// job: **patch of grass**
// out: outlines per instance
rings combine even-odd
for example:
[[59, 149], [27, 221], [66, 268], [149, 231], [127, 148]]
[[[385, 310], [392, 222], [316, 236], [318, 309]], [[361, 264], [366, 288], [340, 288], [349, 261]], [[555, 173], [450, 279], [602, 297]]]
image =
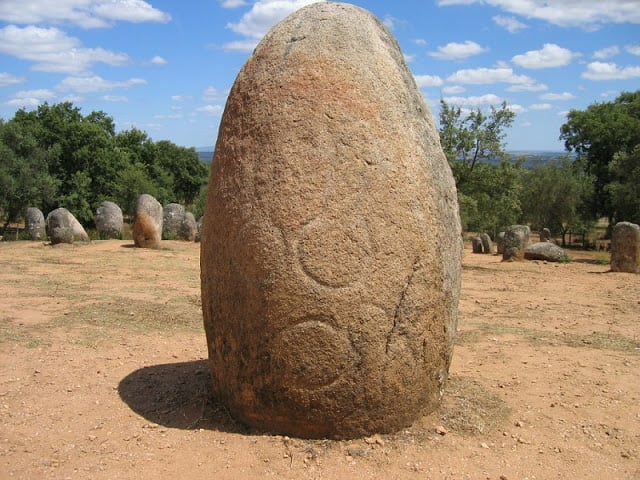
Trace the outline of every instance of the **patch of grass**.
[[56, 319], [52, 325], [64, 328], [73, 334], [73, 341], [79, 344], [94, 347], [103, 341], [113, 339], [115, 334], [130, 333], [141, 334], [158, 333], [167, 334], [178, 331], [197, 332], [202, 331], [202, 314], [198, 305], [190, 298], [180, 298], [179, 300], [171, 299], [166, 303], [160, 303], [140, 301], [130, 302], [98, 302], [82, 306], [67, 314]]
[[0, 343], [11, 342], [23, 345], [28, 348], [36, 348], [42, 345], [50, 345], [50, 342], [45, 338], [41, 336], [34, 336], [35, 329], [30, 329], [20, 325], [15, 324], [11, 319], [6, 317], [0, 319]]
[[588, 335], [570, 334], [565, 334], [560, 337], [566, 345], [574, 347], [585, 347], [597, 349], [621, 351], [630, 353], [634, 352], [640, 354], [640, 340], [636, 339], [631, 339], [624, 336], [615, 334], [598, 332], [594, 332]]
[[458, 332], [456, 344], [461, 345], [480, 342], [488, 336], [497, 336], [507, 334], [517, 335], [523, 337], [530, 342], [536, 344], [562, 343], [572, 347], [584, 347], [598, 349], [620, 351], [640, 354], [640, 340], [630, 338], [617, 334], [598, 332], [594, 332], [590, 334], [569, 334], [565, 332], [556, 333], [543, 330], [512, 326], [499, 323], [479, 323], [475, 329]]
[[609, 265], [610, 263], [610, 254], [607, 252], [601, 251], [599, 251], [595, 253], [594, 257], [594, 261], [596, 264], [603, 265]]
[[446, 388], [441, 409], [441, 420], [448, 429], [464, 435], [475, 435], [486, 434], [505, 423], [511, 412], [506, 402], [489, 391], [478, 382], [468, 377], [452, 376], [449, 380]]

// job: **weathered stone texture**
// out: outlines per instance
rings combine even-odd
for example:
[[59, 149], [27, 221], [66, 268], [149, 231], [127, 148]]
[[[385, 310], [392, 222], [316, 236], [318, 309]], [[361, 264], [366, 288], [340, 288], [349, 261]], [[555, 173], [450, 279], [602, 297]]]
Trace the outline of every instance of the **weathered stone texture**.
[[163, 211], [162, 239], [167, 240], [175, 240], [180, 238], [180, 229], [186, 213], [185, 207], [176, 203], [170, 203], [164, 206]]
[[472, 245], [472, 252], [478, 254], [482, 254], [483, 252], [483, 248], [482, 239], [479, 237], [473, 237], [471, 241]]
[[620, 222], [615, 225], [612, 233], [611, 246], [611, 270], [618, 272], [640, 273], [640, 226], [629, 222]]
[[89, 242], [90, 240], [85, 230], [76, 218], [65, 208], [57, 208], [49, 213], [46, 218], [47, 232], [52, 244], [67, 243], [73, 243], [74, 241]]
[[30, 207], [26, 209], [25, 218], [25, 230], [30, 239], [35, 241], [38, 240], [44, 240], [46, 237], [46, 222], [43, 213], [40, 209], [34, 207]]
[[123, 216], [122, 211], [118, 205], [113, 202], [108, 201], [104, 201], [97, 207], [95, 217], [96, 229], [101, 239], [117, 239], [121, 237], [123, 225]]
[[399, 429], [438, 404], [447, 378], [455, 334], [460, 283], [462, 242], [454, 181], [439, 143], [438, 131], [395, 40], [376, 18], [358, 7], [336, 3], [313, 3], [287, 18], [266, 35], [242, 69], [228, 97], [216, 147], [208, 193], [201, 248], [202, 302], [214, 391], [234, 416], [256, 427], [303, 437], [349, 437]]
[[161, 204], [152, 196], [148, 194], [143, 194], [138, 197], [135, 208], [135, 215], [133, 229], [133, 237], [135, 246], [142, 248], [160, 248], [162, 235], [163, 215], [163, 209]]
[[529, 245], [530, 237], [530, 229], [528, 226], [520, 225], [511, 225], [505, 232], [503, 243], [503, 261], [516, 261], [523, 260], [525, 248]]
[[496, 251], [498, 255], [502, 255], [503, 253], [503, 249], [505, 232], [503, 231], [502, 231], [497, 234], [496, 239]]
[[487, 254], [491, 254], [493, 250], [493, 243], [490, 237], [487, 233], [484, 233], [480, 235], [482, 246], [483, 253]]
[[198, 227], [194, 215], [190, 212], [185, 212], [185, 214], [179, 228], [178, 237], [181, 240], [188, 241], [192, 242], [196, 240], [196, 236], [198, 231]]
[[546, 241], [532, 244], [526, 247], [524, 253], [524, 258], [528, 260], [540, 260], [552, 262], [560, 262], [568, 260], [568, 257], [565, 250], [551, 242]]

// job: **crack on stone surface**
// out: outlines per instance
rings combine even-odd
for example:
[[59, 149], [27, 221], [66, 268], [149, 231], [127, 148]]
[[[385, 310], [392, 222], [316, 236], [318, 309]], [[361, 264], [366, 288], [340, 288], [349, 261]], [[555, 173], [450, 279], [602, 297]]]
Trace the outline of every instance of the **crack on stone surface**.
[[387, 336], [385, 351], [386, 354], [389, 354], [391, 343], [400, 321], [401, 309], [405, 301], [408, 290], [412, 283], [415, 273], [419, 267], [419, 260], [417, 257], [412, 264], [411, 272], [408, 275], [395, 308], [393, 319], [393, 324], [392, 328]]

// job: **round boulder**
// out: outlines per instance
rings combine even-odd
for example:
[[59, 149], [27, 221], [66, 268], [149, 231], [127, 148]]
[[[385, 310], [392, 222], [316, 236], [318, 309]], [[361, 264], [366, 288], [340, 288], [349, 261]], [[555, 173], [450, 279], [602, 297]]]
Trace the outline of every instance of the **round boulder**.
[[241, 70], [230, 92], [219, 130], [208, 191], [201, 243], [202, 304], [214, 393], [236, 418], [257, 428], [294, 436], [346, 438], [398, 430], [438, 406], [448, 374], [456, 328], [463, 246], [453, 176], [441, 148], [436, 125], [395, 40], [378, 19], [362, 9], [348, 4], [318, 2], [305, 7], [283, 20], [266, 35]]
[[148, 194], [143, 194], [138, 197], [135, 208], [135, 215], [133, 229], [134, 246], [141, 248], [160, 248], [162, 232], [163, 218], [163, 209], [160, 203], [152, 196]]
[[47, 232], [52, 244], [67, 243], [73, 243], [74, 241], [89, 242], [90, 240], [85, 230], [76, 218], [65, 208], [58, 208], [48, 213], [46, 220]]
[[619, 222], [613, 228], [611, 244], [611, 270], [617, 272], [640, 273], [640, 226], [629, 222]]
[[524, 253], [524, 258], [528, 260], [541, 260], [551, 262], [560, 262], [567, 261], [569, 258], [564, 250], [560, 247], [547, 241], [532, 244], [526, 247]]
[[498, 255], [502, 255], [503, 253], [503, 249], [505, 232], [503, 231], [502, 231], [497, 234], [496, 239], [496, 251]]
[[43, 214], [40, 209], [34, 207], [30, 207], [26, 209], [25, 218], [25, 230], [30, 239], [35, 241], [38, 240], [42, 240], [46, 238], [46, 222]]
[[123, 224], [123, 216], [122, 211], [118, 205], [113, 202], [108, 201], [104, 201], [97, 208], [95, 217], [96, 229], [100, 238], [103, 239], [119, 239], [121, 236]]

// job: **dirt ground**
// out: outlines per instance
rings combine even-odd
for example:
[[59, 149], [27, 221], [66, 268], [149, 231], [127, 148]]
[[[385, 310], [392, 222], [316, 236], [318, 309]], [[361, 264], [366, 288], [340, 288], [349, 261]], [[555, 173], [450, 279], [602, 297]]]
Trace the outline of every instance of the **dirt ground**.
[[570, 251], [575, 261], [558, 264], [540, 262], [502, 263], [496, 255], [475, 255], [465, 249], [458, 341], [442, 408], [398, 433], [348, 441], [304, 440], [255, 432], [236, 423], [210, 393], [205, 337], [201, 326], [198, 243], [165, 242], [159, 251], [136, 249], [128, 241], [97, 241], [87, 244], [52, 246], [38, 242], [0, 242], [0, 479], [252, 479], [269, 477], [287, 479], [640, 479], [640, 275], [614, 273], [596, 260], [602, 253]]

